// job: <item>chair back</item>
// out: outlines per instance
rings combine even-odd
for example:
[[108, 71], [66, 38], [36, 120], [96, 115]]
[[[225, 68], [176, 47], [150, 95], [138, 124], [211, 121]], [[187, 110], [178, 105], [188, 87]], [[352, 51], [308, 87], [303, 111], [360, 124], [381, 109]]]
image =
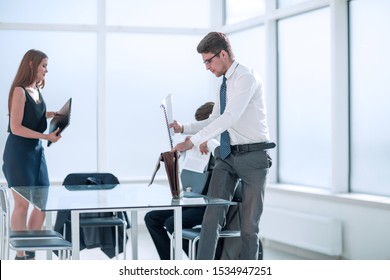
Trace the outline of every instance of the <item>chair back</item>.
[[112, 184], [118, 184], [120, 183], [117, 177], [114, 175], [110, 173], [71, 173], [66, 176], [66, 177], [63, 182], [63, 185], [91, 185]]
[[9, 238], [9, 226], [10, 222], [9, 209], [9, 203], [7, 190], [4, 186], [0, 185], [0, 192], [1, 214], [1, 227], [0, 232], [1, 244], [0, 259], [4, 260], [8, 258], [8, 249], [7, 251], [8, 246], [7, 246]]
[[184, 168], [181, 172], [180, 176], [182, 185], [182, 189], [185, 191], [188, 191], [199, 194], [206, 194], [207, 192], [208, 185], [211, 177], [211, 171], [206, 170], [202, 173], [200, 173], [185, 169]]
[[[124, 252], [124, 260], [126, 257], [126, 240], [127, 242], [126, 229], [130, 227], [126, 211], [103, 212], [80, 213], [80, 249], [100, 247], [103, 252], [110, 258], [117, 256], [120, 252]], [[93, 172], [91, 173], [71, 173], [66, 176], [63, 182], [64, 187], [68, 190], [72, 191], [89, 190], [95, 189], [95, 185], [99, 185], [99, 190], [106, 189], [111, 189], [115, 187], [120, 183], [117, 177], [110, 173], [105, 173]], [[66, 239], [70, 240], [71, 233], [69, 223], [70, 225], [70, 211], [58, 211], [54, 228], [58, 232], [63, 233]], [[123, 235], [118, 235], [118, 227], [123, 225]], [[115, 240], [113, 243], [111, 240]]]
[[[9, 200], [7, 190], [4, 186], [0, 185], [0, 198], [2, 217], [2, 221], [8, 222], [9, 203]], [[2, 225], [5, 225], [5, 223], [2, 223]], [[6, 220], [3, 220], [4, 219]]]
[[0, 200], [2, 211], [2, 213], [6, 213], [7, 209], [6, 208], [6, 198], [5, 191], [6, 191], [4, 187], [1, 184], [0, 189]]

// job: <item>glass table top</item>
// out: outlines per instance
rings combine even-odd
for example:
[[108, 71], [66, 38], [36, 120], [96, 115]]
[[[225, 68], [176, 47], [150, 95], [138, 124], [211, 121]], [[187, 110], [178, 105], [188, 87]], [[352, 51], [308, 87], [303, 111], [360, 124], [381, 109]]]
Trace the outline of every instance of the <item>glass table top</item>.
[[42, 211], [77, 210], [121, 209], [140, 208], [151, 208], [179, 206], [181, 207], [188, 206], [225, 205], [236, 204], [225, 200], [208, 197], [193, 193], [184, 192], [182, 198], [173, 200], [168, 186], [154, 184], [150, 186], [141, 183], [139, 184], [98, 185], [60, 186], [26, 186], [12, 187], [12, 189], [18, 193]]

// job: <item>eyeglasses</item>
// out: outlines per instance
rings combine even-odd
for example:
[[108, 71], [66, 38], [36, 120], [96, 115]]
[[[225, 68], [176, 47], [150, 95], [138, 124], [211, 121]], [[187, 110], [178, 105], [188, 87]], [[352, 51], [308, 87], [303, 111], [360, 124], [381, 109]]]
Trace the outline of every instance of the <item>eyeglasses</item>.
[[218, 55], [220, 54], [221, 50], [220, 51], [215, 54], [215, 55], [208, 59], [204, 60], [204, 64], [207, 65], [211, 63], [213, 58], [214, 58]]

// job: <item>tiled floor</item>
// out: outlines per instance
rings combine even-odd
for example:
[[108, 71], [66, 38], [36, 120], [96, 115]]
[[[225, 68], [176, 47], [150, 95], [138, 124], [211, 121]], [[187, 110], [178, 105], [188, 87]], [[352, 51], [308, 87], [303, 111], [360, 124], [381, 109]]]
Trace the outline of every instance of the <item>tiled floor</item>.
[[[149, 234], [144, 226], [139, 226], [139, 248], [138, 252], [140, 260], [159, 260], [159, 257], [155, 248], [152, 240]], [[303, 259], [296, 256], [272, 249], [265, 247], [264, 250], [264, 259], [269, 260], [288, 260]], [[109, 258], [98, 248], [94, 249], [85, 249], [80, 252], [80, 256], [82, 260], [109, 260]], [[42, 251], [38, 251], [36, 255], [37, 259], [43, 260], [47, 258], [46, 252]], [[131, 259], [131, 242], [127, 242], [127, 250], [128, 258]], [[10, 259], [13, 259], [15, 255], [15, 251], [10, 251]], [[57, 259], [56, 255], [53, 255], [53, 259]], [[123, 257], [122, 253], [119, 258]]]

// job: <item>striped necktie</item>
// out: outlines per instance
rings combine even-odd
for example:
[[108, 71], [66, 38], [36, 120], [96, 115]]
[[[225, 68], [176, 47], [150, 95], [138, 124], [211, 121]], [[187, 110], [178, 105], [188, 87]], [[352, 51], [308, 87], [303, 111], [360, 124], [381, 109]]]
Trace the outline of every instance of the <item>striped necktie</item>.
[[[221, 158], [223, 159], [227, 158], [231, 151], [230, 141], [230, 137], [228, 131], [226, 130], [221, 134], [220, 153]], [[226, 80], [227, 80], [225, 76], [223, 76], [223, 81], [221, 85], [220, 92], [220, 111], [221, 115], [224, 111], [226, 106]]]

